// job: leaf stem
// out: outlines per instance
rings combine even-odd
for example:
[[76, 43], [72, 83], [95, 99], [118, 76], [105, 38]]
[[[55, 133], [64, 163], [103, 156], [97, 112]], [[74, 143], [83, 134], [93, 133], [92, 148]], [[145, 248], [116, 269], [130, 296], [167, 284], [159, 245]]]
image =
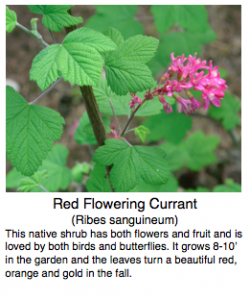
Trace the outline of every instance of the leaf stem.
[[133, 147], [127, 140], [126, 138], [122, 137], [122, 140], [126, 142], [130, 147]]
[[110, 170], [111, 168], [110, 167], [106, 167], [107, 174], [107, 178], [110, 186], [111, 192], [114, 192], [114, 190], [111, 183], [110, 178]]
[[38, 186], [45, 192], [49, 192], [41, 185]]
[[34, 100], [31, 102], [28, 103], [31, 105], [35, 103], [48, 93], [50, 91], [60, 82], [64, 79], [62, 78], [59, 79], [54, 83], [43, 93]]
[[137, 128], [135, 127], [131, 129], [126, 131], [124, 134], [125, 135], [129, 133], [130, 132], [132, 132]]
[[54, 44], [57, 44], [53, 34], [51, 30], [49, 28], [49, 32], [51, 37]]
[[[105, 144], [105, 140], [107, 139], [107, 135], [105, 127], [103, 123], [97, 103], [91, 86], [79, 86], [80, 89], [85, 103], [85, 105], [89, 119], [93, 129], [98, 145], [101, 146]], [[108, 180], [110, 185], [111, 191], [114, 192], [114, 190], [110, 181], [110, 177], [109, 173], [112, 167], [106, 167]], [[70, 27], [65, 27], [65, 30], [67, 34], [75, 30], [76, 26], [74, 25]], [[68, 12], [71, 15], [73, 15], [71, 9], [69, 9]]]
[[126, 132], [126, 131], [129, 126], [129, 125], [133, 118], [135, 114], [138, 110], [145, 102], [145, 101], [148, 99], [144, 98], [140, 105], [137, 106], [130, 116], [126, 124], [125, 125], [124, 129], [123, 130], [120, 135], [121, 136], [123, 136]]
[[48, 47], [50, 45], [46, 43], [43, 39], [41, 35], [39, 33], [39, 36], [35, 35], [35, 34], [25, 27], [17, 22], [16, 25], [27, 33], [33, 37], [44, 47]]
[[121, 128], [116, 115], [114, 109], [114, 107], [113, 107], [111, 99], [110, 98], [108, 99], [113, 113], [117, 127], [119, 131], [119, 134], [121, 134]]

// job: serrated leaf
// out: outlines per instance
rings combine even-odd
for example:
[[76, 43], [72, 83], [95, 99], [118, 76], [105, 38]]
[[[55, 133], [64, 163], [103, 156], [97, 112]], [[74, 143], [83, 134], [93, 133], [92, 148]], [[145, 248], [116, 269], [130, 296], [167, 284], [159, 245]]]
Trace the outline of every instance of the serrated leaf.
[[16, 170], [16, 168], [12, 168], [8, 173], [6, 177], [6, 188], [11, 189], [17, 188], [22, 179], [23, 179], [27, 176], [22, 175], [21, 173]]
[[95, 153], [93, 160], [98, 163], [105, 166], [109, 166], [113, 165], [110, 174], [111, 183], [116, 192], [123, 192], [131, 190], [138, 184], [139, 178], [141, 178], [147, 183], [155, 185], [165, 184], [168, 180], [170, 175], [165, 153], [161, 150], [157, 148], [141, 146], [130, 146], [122, 140], [111, 139], [105, 141], [105, 145], [98, 148]]
[[51, 84], [56, 81], [56, 80], [62, 76], [61, 72], [58, 67], [57, 63], [57, 59], [58, 53], [60, 50], [60, 45], [52, 45], [48, 47], [47, 47], [38, 54], [34, 59], [32, 63], [32, 67], [30, 71], [30, 78], [31, 80], [35, 80], [42, 91], [45, 91], [49, 86]]
[[176, 23], [181, 27], [194, 31], [201, 32], [205, 32], [209, 26], [208, 21], [207, 13], [206, 9], [204, 5], [153, 5], [151, 8], [151, 12], [153, 13], [155, 21], [156, 26], [160, 34], [164, 33], [169, 29]]
[[59, 190], [59, 189], [63, 190], [63, 191], [67, 189], [72, 180], [72, 175], [70, 170], [66, 166], [66, 162], [69, 151], [66, 147], [60, 144], [58, 144], [54, 146], [52, 150], [44, 161], [41, 167], [39, 167], [39, 170], [47, 170], [48, 172], [48, 179], [44, 180], [43, 185], [43, 186], [47, 191], [51, 192], [55, 192]]
[[[111, 116], [113, 116], [113, 112], [110, 105], [109, 100], [110, 99], [114, 108], [115, 114], [118, 116], [124, 115], [128, 116], [131, 114], [131, 110], [129, 104], [131, 101], [131, 96], [129, 93], [123, 96], [116, 95], [114, 92], [112, 92], [110, 87], [108, 87], [106, 79], [102, 78], [101, 77], [97, 87], [93, 87], [94, 94], [98, 104], [101, 113]], [[156, 115], [160, 113], [162, 109], [162, 105], [156, 96], [153, 100], [145, 102], [142, 106], [137, 112], [135, 116], [141, 117], [146, 116]], [[137, 96], [142, 99], [143, 99], [146, 91], [137, 93]]]
[[23, 192], [29, 192], [33, 190], [35, 188], [41, 188], [41, 186], [46, 178], [48, 178], [48, 174], [47, 170], [43, 170], [35, 173], [30, 177], [22, 179], [18, 187], [18, 191]]
[[53, 141], [60, 139], [62, 132], [62, 124], [64, 124], [64, 119], [56, 112], [48, 108], [35, 105], [28, 104], [24, 98], [11, 87], [7, 85], [6, 90], [6, 136], [7, 156], [13, 166], [24, 175], [29, 176], [36, 172], [39, 166], [46, 157], [53, 146]]
[[[86, 145], [84, 144], [92, 145], [96, 145], [97, 143], [91, 124], [88, 115], [86, 111], [81, 118], [78, 126], [75, 131], [74, 140], [81, 145]], [[110, 124], [110, 120], [109, 118], [104, 116], [102, 119], [106, 130], [109, 134], [110, 130], [109, 126]]]
[[167, 181], [167, 184], [159, 185], [151, 185], [147, 183], [145, 183], [141, 178], [139, 181], [138, 185], [133, 189], [129, 192], [177, 192], [178, 188], [178, 182], [171, 173], [168, 183]]
[[137, 93], [138, 91], [142, 91], [147, 89], [151, 87], [154, 83], [154, 81], [150, 69], [146, 65], [138, 63], [133, 62], [121, 61], [114, 61], [108, 64], [105, 63], [105, 69], [107, 81], [113, 92], [114, 92], [118, 95], [124, 95], [130, 92]]
[[213, 192], [241, 192], [241, 185], [237, 184], [239, 183], [233, 183], [235, 182], [231, 179], [227, 179], [225, 182], [225, 185], [220, 185], [216, 186], [213, 190]]
[[158, 42], [155, 38], [143, 36], [136, 36], [130, 38], [123, 43], [118, 46], [116, 50], [105, 54], [105, 68], [107, 81], [112, 91], [119, 95], [124, 95], [130, 92], [135, 93], [152, 87], [153, 83], [153, 79], [150, 71], [145, 64], [147, 62], [152, 58], [158, 46]]
[[85, 174], [89, 174], [91, 169], [91, 165], [86, 162], [82, 162], [84, 163], [76, 163], [76, 164], [71, 170], [72, 175], [73, 177], [73, 181], [78, 182], [80, 185], [82, 182], [84, 173]]
[[16, 25], [17, 21], [17, 17], [15, 12], [11, 10], [6, 6], [6, 31], [9, 33], [11, 33], [14, 29]]
[[75, 43], [85, 44], [90, 47], [91, 47], [100, 52], [107, 51], [115, 50], [117, 47], [115, 42], [113, 41], [108, 37], [101, 33], [91, 29], [84, 27], [82, 27], [68, 34], [65, 38], [63, 42], [63, 45]]
[[67, 80], [73, 85], [77, 84], [81, 86], [86, 85], [95, 85], [98, 83], [101, 73], [103, 61], [99, 53], [93, 48], [87, 45], [79, 43], [63, 43], [57, 56], [57, 66], [61, 69], [64, 80]]
[[33, 60], [31, 72], [31, 79], [36, 80], [40, 88], [44, 90], [59, 77], [62, 77], [73, 85], [77, 84], [81, 86], [86, 85], [96, 85], [98, 82], [101, 75], [103, 60], [99, 52], [117, 49], [116, 48], [116, 44], [110, 39], [102, 34], [87, 28], [80, 28], [68, 34], [61, 45], [52, 45], [41, 51]]
[[117, 29], [113, 28], [110, 28], [104, 32], [104, 35], [108, 37], [118, 46], [124, 42], [124, 39], [122, 35]]
[[106, 31], [110, 27], [114, 27], [121, 32], [124, 37], [127, 38], [134, 35], [139, 34], [143, 34], [144, 30], [142, 25], [137, 21], [135, 20], [135, 16], [138, 6], [136, 5], [95, 5], [96, 14], [88, 19], [86, 26], [102, 32]]
[[159, 48], [155, 56], [148, 64], [154, 76], [163, 69], [168, 67], [171, 63], [170, 54], [175, 52], [175, 56], [184, 54], [186, 56], [193, 55], [197, 52], [198, 56], [201, 51], [201, 45], [200, 43], [191, 32], [171, 32], [165, 36], [160, 38]]
[[151, 134], [146, 139], [151, 142], [155, 142], [165, 137], [167, 141], [177, 144], [186, 136], [187, 131], [191, 129], [192, 125], [192, 119], [186, 115], [177, 112], [174, 107], [172, 114], [168, 114], [163, 110], [160, 115], [150, 117], [145, 121], [141, 124], [150, 129]]
[[216, 149], [220, 141], [219, 137], [215, 136], [205, 136], [202, 131], [198, 131], [189, 136], [189, 138], [182, 143], [183, 152], [185, 152], [185, 156], [184, 160], [187, 168], [193, 171], [198, 171], [204, 166], [206, 166], [216, 162], [216, 157], [213, 151]]
[[86, 182], [86, 187], [89, 193], [90, 192], [111, 192], [110, 186], [106, 175], [107, 172], [105, 167], [98, 164], [95, 164], [93, 171], [90, 173], [90, 177]]
[[107, 55], [105, 59], [105, 64], [109, 64], [108, 65], [113, 63], [117, 60], [125, 60], [131, 62], [141, 63], [145, 63], [149, 61], [154, 55], [158, 46], [159, 42], [160, 41], [152, 37], [147, 36], [137, 35], [138, 36], [131, 37], [124, 42], [120, 44], [117, 48], [115, 52], [112, 52]]
[[222, 124], [223, 126], [226, 130], [230, 130], [234, 128], [238, 125], [240, 124], [240, 119], [238, 115], [238, 113], [240, 109], [240, 101], [239, 101], [232, 95], [228, 93], [225, 93], [225, 97], [221, 100], [221, 106], [219, 107], [212, 107], [209, 111], [209, 115], [215, 119], [218, 120], [222, 120]]
[[38, 14], [42, 14], [43, 16], [42, 23], [46, 28], [56, 32], [62, 31], [63, 27], [68, 27], [82, 23], [83, 21], [81, 17], [74, 17], [70, 15], [67, 11], [73, 6], [71, 5], [28, 5], [29, 8], [31, 12]]
[[134, 133], [135, 131], [135, 135], [139, 137], [143, 144], [144, 143], [145, 143], [147, 135], [151, 134], [150, 133], [150, 130], [144, 126], [142, 125], [138, 126], [140, 127], [135, 128]]

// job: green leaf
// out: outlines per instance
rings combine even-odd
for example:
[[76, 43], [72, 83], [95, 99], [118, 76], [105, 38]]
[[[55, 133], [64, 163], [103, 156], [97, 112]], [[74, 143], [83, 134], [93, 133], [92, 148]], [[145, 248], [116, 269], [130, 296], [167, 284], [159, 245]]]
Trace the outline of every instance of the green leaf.
[[138, 6], [136, 5], [95, 5], [96, 13], [94, 16], [90, 17], [86, 24], [86, 27], [92, 28], [99, 31], [103, 32], [110, 27], [114, 27], [118, 29], [125, 38], [139, 34], [143, 34], [144, 30], [142, 25], [137, 21], [135, 20], [135, 16]]
[[83, 21], [81, 17], [74, 17], [70, 15], [67, 11], [73, 6], [71, 5], [28, 5], [29, 8], [31, 12], [38, 14], [42, 14], [43, 16], [42, 23], [46, 28], [56, 32], [62, 31], [63, 27], [68, 27], [82, 23]]
[[160, 41], [152, 37], [147, 36], [137, 35], [138, 36], [131, 37], [124, 42], [119, 44], [119, 45], [116, 50], [116, 51], [110, 53], [106, 55], [105, 62], [107, 64], [111, 64], [115, 62], [117, 60], [125, 60], [131, 62], [147, 63], [154, 55], [157, 49], [159, 42]]
[[29, 176], [36, 172], [39, 166], [46, 157], [53, 146], [53, 141], [60, 139], [62, 132], [62, 124], [64, 124], [64, 119], [56, 112], [48, 108], [35, 105], [28, 104], [24, 98], [11, 87], [7, 85], [6, 90], [6, 136], [7, 156], [13, 166], [24, 175]]
[[145, 143], [147, 135], [151, 134], [150, 133], [150, 130], [144, 126], [142, 125], [138, 126], [140, 127], [135, 128], [134, 133], [135, 131], [135, 135], [139, 137], [143, 144], [144, 143]]
[[142, 178], [147, 184], [158, 185], [165, 184], [168, 180], [170, 175], [165, 153], [161, 149], [157, 148], [141, 146], [136, 146], [132, 147], [123, 141], [121, 140], [111, 139], [105, 141], [105, 145], [98, 148], [95, 153], [93, 160], [99, 164], [106, 166], [110, 166], [113, 165], [110, 174], [110, 179], [113, 187], [116, 192], [123, 192], [131, 190], [138, 184], [139, 178]]
[[17, 21], [17, 17], [15, 12], [11, 10], [6, 6], [6, 31], [9, 33], [11, 33], [14, 29], [16, 25]]
[[176, 180], [172, 174], [171, 175], [167, 184], [159, 185], [151, 185], [147, 183], [145, 183], [141, 178], [139, 181], [138, 185], [133, 189], [129, 192], [177, 192], [178, 188], [178, 181]]
[[124, 39], [122, 35], [117, 29], [113, 28], [110, 28], [104, 32], [104, 35], [108, 37], [118, 46], [124, 42]]
[[65, 146], [58, 144], [53, 147], [53, 148], [46, 159], [45, 161], [44, 159], [42, 166], [38, 168], [40, 169], [38, 170], [47, 170], [48, 172], [48, 177], [43, 183], [43, 187], [49, 191], [50, 192], [55, 192], [59, 190], [59, 189], [63, 190], [63, 191], [67, 189], [72, 180], [72, 175], [70, 170], [66, 166], [66, 162], [69, 151], [68, 150]]
[[201, 45], [200, 43], [191, 32], [171, 32], [165, 36], [160, 38], [159, 48], [155, 56], [148, 64], [152, 71], [154, 76], [155, 75], [164, 68], [167, 68], [171, 63], [170, 54], [175, 52], [175, 56], [178, 56], [184, 54], [185, 56], [192, 55], [196, 53], [199, 55], [201, 51]]
[[156, 26], [160, 34], [164, 33], [173, 26], [175, 22], [181, 27], [194, 31], [200, 32], [204, 32], [209, 28], [207, 13], [206, 9], [204, 5], [153, 5], [151, 8], [151, 12], [153, 13], [155, 21]]
[[[92, 127], [87, 113], [85, 112], [80, 120], [79, 124], [75, 131], [74, 140], [81, 145], [86, 145], [84, 144], [92, 145], [96, 145], [97, 143], [96, 139], [94, 135], [93, 129]], [[110, 124], [110, 120], [109, 118], [104, 116], [102, 119], [106, 130], [109, 134], [110, 130], [109, 126]]]
[[71, 171], [73, 177], [73, 181], [78, 182], [80, 185], [82, 182], [84, 173], [85, 174], [89, 174], [91, 169], [91, 165], [86, 162], [82, 162], [84, 163], [77, 163]]
[[226, 185], [219, 185], [214, 188], [213, 192], [241, 192], [241, 185], [237, 184], [239, 183], [233, 183], [235, 182], [231, 179], [226, 179], [225, 184]]
[[57, 64], [57, 59], [58, 53], [60, 49], [60, 45], [52, 45], [48, 47], [47, 47], [38, 54], [34, 59], [32, 63], [32, 67], [30, 71], [30, 78], [31, 80], [35, 80], [42, 91], [45, 91], [49, 86], [51, 84], [56, 81], [56, 80], [62, 76], [61, 72]]
[[216, 162], [216, 157], [213, 151], [216, 149], [220, 141], [219, 137], [215, 136], [205, 136], [202, 131], [198, 131], [189, 136], [189, 138], [182, 143], [182, 147], [184, 152], [185, 152], [185, 156], [184, 160], [187, 167], [189, 169], [193, 171], [198, 171], [204, 166], [206, 166]]
[[48, 172], [45, 170], [34, 173], [31, 177], [30, 177], [22, 179], [18, 187], [18, 191], [23, 192], [29, 192], [33, 190], [35, 188], [41, 188], [41, 186], [45, 179], [48, 178]]
[[156, 27], [159, 33], [161, 34], [165, 33], [168, 29], [170, 29], [177, 20], [176, 19], [176, 6], [174, 5], [152, 5], [150, 10], [152, 13], [153, 14]]
[[240, 119], [238, 115], [238, 113], [240, 109], [240, 101], [237, 100], [232, 94], [226, 93], [225, 92], [225, 97], [222, 99], [220, 107], [214, 107], [213, 105], [209, 111], [209, 115], [215, 119], [218, 120], [222, 120], [222, 124], [223, 126], [226, 130], [230, 130], [234, 128], [238, 125], [240, 125]]
[[117, 47], [115, 42], [107, 36], [96, 31], [85, 27], [82, 27], [68, 34], [65, 38], [63, 42], [63, 45], [69, 44], [76, 43], [84, 44], [95, 49], [96, 50], [100, 52], [107, 51], [116, 50]]
[[22, 175], [21, 173], [16, 170], [16, 168], [12, 168], [8, 173], [6, 177], [6, 188], [11, 189], [17, 188], [22, 179], [23, 179], [27, 176]]
[[64, 80], [67, 80], [73, 85], [77, 84], [81, 86], [86, 85], [95, 85], [98, 83], [101, 73], [103, 61], [98, 51], [91, 47], [87, 45], [80, 43], [63, 43], [57, 56], [57, 64], [59, 69], [61, 69]]
[[169, 167], [171, 171], [175, 171], [181, 169], [184, 165], [185, 155], [185, 151], [184, 153], [183, 149], [179, 143], [178, 145], [168, 142], [166, 142], [162, 144], [161, 143], [160, 148], [166, 153], [169, 164]]
[[145, 121], [141, 124], [150, 129], [151, 134], [146, 139], [151, 142], [155, 142], [165, 137], [167, 141], [177, 144], [186, 136], [187, 131], [191, 129], [192, 125], [192, 119], [182, 113], [178, 113], [173, 106], [173, 111], [170, 115], [163, 111], [159, 115], [150, 117]]
[[177, 22], [179, 26], [192, 31], [195, 31], [204, 33], [209, 27], [207, 9], [206, 11], [205, 5], [176, 5], [177, 11]]
[[[92, 87], [101, 113], [111, 116], [113, 116], [113, 112], [110, 105], [109, 100], [110, 99], [114, 108], [115, 114], [118, 116], [124, 115], [128, 116], [131, 114], [131, 110], [129, 104], [131, 101], [131, 97], [130, 93], [123, 96], [116, 95], [107, 84], [107, 80], [101, 77], [97, 87]], [[156, 96], [153, 100], [145, 102], [142, 106], [137, 112], [135, 116], [141, 117], [144, 116], [148, 116], [155, 115], [160, 113], [162, 109], [162, 105]], [[146, 91], [136, 93], [139, 98], [143, 99]]]
[[105, 167], [98, 164], [95, 164], [93, 171], [90, 173], [90, 177], [86, 182], [86, 187], [89, 193], [90, 192], [111, 192], [110, 186], [107, 178], [106, 173], [107, 172]]
[[135, 93], [152, 87], [153, 83], [153, 79], [149, 68], [144, 64], [152, 58], [158, 46], [158, 42], [155, 38], [143, 36], [136, 36], [130, 38], [123, 43], [119, 44], [116, 50], [109, 53], [105, 55], [105, 68], [107, 81], [112, 91], [119, 95], [124, 95], [130, 92]]
[[115, 62], [108, 64], [105, 63], [105, 68], [106, 76], [108, 84], [115, 93], [119, 95], [125, 95], [130, 91], [134, 93], [145, 90], [146, 89], [153, 85], [153, 78], [151, 72], [147, 66], [143, 64], [123, 61], [115, 61]]
[[209, 28], [205, 31], [207, 32], [191, 32], [191, 33], [195, 39], [201, 43], [202, 44], [208, 44], [216, 40], [217, 39], [217, 35], [213, 29]]
[[228, 72], [224, 69], [223, 68], [219, 68], [218, 71], [220, 73], [220, 77], [223, 79], [226, 79], [228, 75]]
[[80, 28], [68, 34], [61, 45], [52, 45], [41, 51], [33, 60], [30, 79], [36, 80], [39, 87], [44, 90], [59, 77], [63, 76], [64, 80], [68, 80], [72, 85], [77, 84], [81, 86], [84, 85], [95, 85], [98, 83], [102, 69], [103, 60], [99, 52], [112, 50], [116, 49], [116, 44], [109, 38], [100, 33], [99, 33], [87, 28]]

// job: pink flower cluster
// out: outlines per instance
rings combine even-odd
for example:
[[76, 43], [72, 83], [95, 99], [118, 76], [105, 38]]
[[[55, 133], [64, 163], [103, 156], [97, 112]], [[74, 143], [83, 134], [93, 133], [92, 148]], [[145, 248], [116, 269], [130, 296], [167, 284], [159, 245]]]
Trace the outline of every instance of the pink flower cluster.
[[132, 97], [131, 99], [131, 103], [129, 103], [131, 109], [134, 108], [136, 103], [139, 105], [141, 105], [142, 100], [141, 99], [137, 97], [135, 93], [130, 93]]
[[[170, 55], [172, 63], [167, 73], [163, 75], [159, 84], [152, 92], [148, 91], [146, 92], [144, 100], [151, 100], [154, 96], [158, 96], [159, 101], [163, 104], [163, 108], [167, 113], [171, 113], [173, 110], [171, 106], [163, 96], [172, 97], [182, 106], [179, 112], [183, 112], [187, 115], [190, 113], [203, 106], [206, 111], [211, 103], [218, 108], [221, 104], [220, 101], [224, 96], [223, 90], [227, 89], [226, 81], [220, 78], [220, 74], [218, 71], [218, 67], [213, 67], [211, 60], [208, 66], [206, 61], [201, 61], [201, 58], [196, 58], [196, 53], [193, 58], [190, 54], [186, 59], [185, 55], [174, 57], [174, 52]], [[192, 94], [188, 91], [191, 87], [196, 91], [201, 91], [202, 95], [203, 103], [201, 103], [194, 98]], [[135, 104], [141, 105], [142, 100], [135, 96], [135, 94], [132, 94], [132, 102], [129, 104], [130, 108], [134, 108]], [[185, 92], [188, 99], [183, 99], [178, 93], [183, 91]], [[201, 69], [208, 70], [207, 74], [202, 70]]]

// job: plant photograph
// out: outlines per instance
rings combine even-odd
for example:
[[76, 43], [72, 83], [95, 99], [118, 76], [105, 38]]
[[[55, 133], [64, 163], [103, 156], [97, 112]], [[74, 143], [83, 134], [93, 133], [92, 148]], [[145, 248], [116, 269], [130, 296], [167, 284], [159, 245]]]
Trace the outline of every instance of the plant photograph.
[[241, 5], [25, 5], [7, 5], [6, 10], [6, 192], [228, 192], [241, 192]]

